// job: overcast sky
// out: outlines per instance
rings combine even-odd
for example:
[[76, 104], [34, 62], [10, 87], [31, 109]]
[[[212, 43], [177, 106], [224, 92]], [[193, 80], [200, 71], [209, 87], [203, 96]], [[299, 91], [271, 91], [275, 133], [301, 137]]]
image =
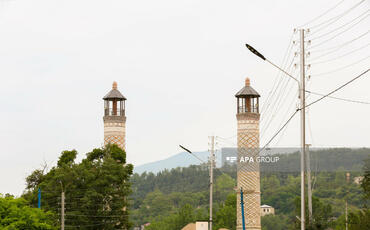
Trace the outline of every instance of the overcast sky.
[[[119, 89], [127, 99], [127, 161], [137, 165], [166, 158], [179, 152], [178, 144], [182, 144], [195, 151], [208, 150], [208, 136], [215, 135], [225, 138], [219, 140], [218, 147], [231, 146], [236, 142], [235, 93], [244, 86], [244, 79], [250, 76], [252, 85], [261, 95], [261, 106], [266, 106], [266, 101], [275, 81], [287, 86], [269, 102], [277, 107], [262, 113], [262, 145], [270, 138], [296, 108], [296, 84], [284, 76], [278, 76], [274, 67], [252, 55], [243, 45], [248, 42], [277, 64], [281, 64], [292, 34], [295, 41], [299, 34], [293, 34], [293, 29], [321, 14], [341, 0], [282, 1], [240, 0], [230, 1], [208, 0], [139, 0], [135, 1], [113, 0], [98, 1], [90, 0], [0, 0], [0, 130], [1, 150], [0, 173], [0, 193], [21, 194], [24, 188], [25, 177], [44, 162], [51, 166], [55, 164], [61, 151], [69, 149], [78, 149], [80, 159], [89, 151], [103, 144], [103, 96], [110, 90], [113, 81], [117, 81]], [[330, 146], [369, 147], [370, 105], [327, 99], [309, 108], [308, 142], [318, 146]], [[314, 76], [340, 68], [368, 57], [370, 49], [368, 45], [370, 35], [366, 34], [354, 42], [319, 60], [324, 61], [339, 57], [356, 49], [360, 50], [336, 60], [311, 66], [307, 75], [312, 75], [307, 90], [324, 93], [346, 82], [370, 66], [369, 59], [331, 74]], [[370, 27], [369, 17], [352, 28], [326, 42], [335, 32], [313, 41], [311, 46], [324, 42], [315, 50], [324, 50], [351, 40], [368, 31]], [[335, 96], [370, 102], [370, 74], [338, 92]], [[299, 146], [299, 116], [297, 116], [271, 146]], [[311, 36], [316, 37], [345, 24], [368, 10], [370, 5], [368, 0], [334, 23]], [[360, 0], [348, 0], [307, 27], [318, 24], [345, 11]], [[298, 77], [299, 69], [290, 69]], [[308, 58], [307, 64], [319, 61]], [[297, 45], [292, 47], [291, 54], [297, 49]], [[318, 97], [310, 96], [308, 102]], [[320, 55], [312, 51], [311, 56]], [[293, 64], [300, 60], [295, 58]]]

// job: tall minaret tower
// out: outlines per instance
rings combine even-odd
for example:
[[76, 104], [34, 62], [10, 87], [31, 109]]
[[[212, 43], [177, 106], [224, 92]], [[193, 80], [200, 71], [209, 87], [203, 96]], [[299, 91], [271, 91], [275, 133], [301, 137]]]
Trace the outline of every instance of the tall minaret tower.
[[243, 192], [245, 225], [246, 229], [253, 230], [261, 230], [260, 198], [260, 178], [259, 163], [256, 161], [259, 154], [259, 121], [260, 117], [259, 110], [259, 99], [260, 95], [250, 86], [250, 79], [246, 78], [244, 87], [235, 95], [237, 99], [237, 134], [238, 156], [237, 183], [237, 230], [243, 230], [242, 221], [241, 201], [240, 191], [242, 188]]
[[103, 116], [104, 124], [104, 145], [107, 145], [109, 143], [116, 144], [125, 151], [126, 137], [126, 124], [125, 107], [125, 103], [126, 99], [120, 92], [117, 88], [117, 83], [113, 82], [112, 90], [103, 98], [104, 102], [104, 118]]

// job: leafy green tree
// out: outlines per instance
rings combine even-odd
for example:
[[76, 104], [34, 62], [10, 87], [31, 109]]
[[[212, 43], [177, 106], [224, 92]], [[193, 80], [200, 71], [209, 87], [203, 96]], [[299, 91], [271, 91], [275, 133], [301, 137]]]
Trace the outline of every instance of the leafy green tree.
[[145, 229], [152, 230], [168, 230], [181, 229], [188, 224], [196, 221], [199, 217], [192, 206], [187, 204], [187, 205], [182, 206], [177, 213], [170, 215], [156, 221], [151, 222], [151, 224]]
[[354, 212], [349, 213], [348, 218], [349, 226], [349, 230], [359, 230], [370, 229], [370, 210], [368, 209], [365, 209]]
[[289, 218], [283, 215], [266, 215], [261, 218], [261, 222], [262, 230], [286, 230], [290, 228], [289, 222]]
[[22, 198], [16, 198], [16, 199], [11, 196], [7, 196], [5, 197], [0, 194], [0, 229], [7, 230], [16, 230], [20, 229], [35, 230], [53, 230], [57, 229], [54, 222], [53, 213], [49, 212], [44, 212], [43, 210], [36, 208], [31, 208], [26, 200]]
[[[306, 223], [306, 228], [310, 230], [314, 230], [327, 229], [331, 224], [332, 212], [332, 208], [330, 204], [326, 204], [322, 202], [316, 197], [312, 196], [312, 206], [313, 210], [312, 223], [309, 223], [308, 209], [307, 198], [305, 208], [306, 208], [305, 215], [306, 213], [305, 219], [307, 220]], [[301, 200], [300, 197], [296, 197], [295, 200], [296, 212], [296, 216], [300, 216], [301, 205], [300, 204]], [[299, 229], [300, 223], [297, 219], [296, 221], [296, 225], [297, 229]]]
[[236, 194], [233, 192], [228, 195], [226, 200], [223, 205], [221, 205], [219, 209], [216, 212], [215, 218], [214, 219], [214, 229], [225, 228], [232, 230], [232, 229], [236, 229]]
[[370, 200], [370, 157], [368, 157], [365, 161], [364, 168], [363, 166], [364, 174], [364, 178], [363, 178], [361, 186], [364, 192], [365, 199]]
[[232, 192], [234, 188], [236, 185], [236, 181], [230, 176], [226, 174], [222, 174], [216, 179], [215, 186], [215, 199], [213, 200], [220, 202], [225, 200], [230, 192]]
[[101, 229], [102, 225], [106, 229], [116, 229], [129, 228], [128, 211], [129, 206], [128, 199], [130, 192], [130, 184], [129, 179], [132, 174], [133, 166], [130, 164], [126, 164], [126, 153], [116, 145], [109, 145], [100, 149], [95, 149], [91, 152], [87, 153], [87, 157], [80, 163], [75, 162], [77, 154], [76, 150], [68, 151], [63, 151], [56, 166], [46, 173], [41, 170], [36, 170], [26, 179], [27, 185], [27, 190], [23, 197], [33, 205], [37, 205], [37, 191], [40, 187], [42, 191], [42, 208], [45, 210], [57, 210], [60, 206], [60, 195], [63, 190], [65, 194], [66, 219], [65, 224], [71, 226], [80, 226], [80, 229]]

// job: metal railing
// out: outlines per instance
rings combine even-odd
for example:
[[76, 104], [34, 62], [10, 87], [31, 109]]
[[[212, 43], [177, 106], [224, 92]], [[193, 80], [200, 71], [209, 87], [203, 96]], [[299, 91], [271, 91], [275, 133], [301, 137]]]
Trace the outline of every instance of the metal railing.
[[239, 106], [238, 111], [238, 113], [244, 113], [248, 112], [255, 113], [259, 113], [258, 108], [258, 106], [251, 106], [250, 112], [247, 107]]
[[114, 109], [112, 108], [108, 109], [105, 109], [104, 115], [107, 116], [124, 116], [125, 114], [125, 110], [123, 109], [112, 110]]

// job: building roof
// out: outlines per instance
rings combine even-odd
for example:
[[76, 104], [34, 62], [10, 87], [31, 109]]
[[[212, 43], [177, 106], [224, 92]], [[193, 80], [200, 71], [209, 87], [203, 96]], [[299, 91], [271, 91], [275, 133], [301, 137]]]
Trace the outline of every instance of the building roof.
[[265, 204], [260, 206], [262, 207], [260, 208], [271, 208], [273, 207]]
[[102, 98], [105, 100], [112, 99], [124, 100], [127, 100], [121, 93], [117, 88], [117, 83], [115, 82], [113, 82], [112, 90]]
[[196, 230], [196, 224], [194, 223], [189, 223], [189, 224], [182, 228], [181, 230]]
[[248, 78], [246, 78], [245, 82], [245, 86], [234, 96], [238, 98], [239, 97], [249, 96], [256, 97], [260, 97], [260, 96], [257, 91], [253, 89], [250, 85], [250, 79]]

